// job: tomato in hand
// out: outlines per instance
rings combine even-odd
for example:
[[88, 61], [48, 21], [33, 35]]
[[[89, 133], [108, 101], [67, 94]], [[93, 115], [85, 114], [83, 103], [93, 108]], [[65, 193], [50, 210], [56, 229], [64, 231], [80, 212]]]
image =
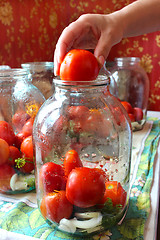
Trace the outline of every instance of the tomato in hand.
[[74, 205], [82, 208], [86, 208], [91, 207], [97, 204], [102, 198], [104, 194], [105, 190], [105, 179], [101, 173], [95, 169], [93, 167], [93, 169], [85, 167], [80, 167], [72, 170], [69, 175], [67, 180], [66, 191], [66, 195], [68, 200]]
[[42, 201], [41, 202], [40, 209], [42, 214], [45, 219], [47, 218], [52, 221], [55, 222], [59, 223], [62, 218], [64, 218], [69, 219], [72, 213], [73, 209], [73, 205], [67, 200], [65, 191], [58, 191], [60, 192], [55, 192], [49, 193], [43, 197]]
[[62, 80], [75, 81], [89, 81], [94, 80], [97, 78], [100, 68], [99, 64], [95, 56], [89, 51], [81, 49], [75, 49], [71, 50], [67, 53], [62, 62], [60, 68], [60, 77]]
[[0, 138], [0, 165], [1, 165], [7, 162], [8, 161], [9, 153], [9, 147], [8, 143], [4, 140]]
[[14, 146], [9, 146], [9, 153], [8, 164], [12, 166], [15, 166], [16, 165], [15, 160], [21, 157], [21, 154], [18, 148]]
[[5, 192], [11, 189], [10, 187], [10, 183], [11, 177], [15, 174], [15, 170], [10, 165], [5, 163], [6, 164], [0, 165], [0, 192]]
[[32, 136], [28, 136], [28, 137], [24, 139], [21, 145], [20, 149], [23, 154], [25, 154], [25, 156], [29, 158], [33, 158], [33, 147]]
[[141, 121], [143, 118], [143, 112], [141, 108], [135, 107], [133, 108], [133, 112], [135, 119], [135, 121]]
[[64, 175], [64, 171], [61, 165], [59, 165], [53, 162], [47, 162], [42, 166], [40, 170], [39, 177], [40, 186], [44, 191], [45, 192], [52, 192], [55, 190], [65, 190], [66, 184], [66, 178]]
[[66, 154], [64, 160], [64, 168], [65, 174], [67, 177], [72, 170], [73, 169], [77, 167], [81, 167], [83, 166], [78, 154], [75, 150], [69, 150]]
[[104, 196], [101, 202], [103, 204], [110, 199], [112, 200], [113, 206], [120, 205], [124, 206], [126, 202], [127, 193], [126, 192], [123, 188], [119, 182], [115, 181], [107, 181], [105, 184], [106, 189], [104, 195]]
[[8, 122], [4, 121], [0, 121], [0, 138], [1, 138], [6, 141], [9, 145], [13, 145], [15, 142], [15, 135], [13, 130], [11, 126]]

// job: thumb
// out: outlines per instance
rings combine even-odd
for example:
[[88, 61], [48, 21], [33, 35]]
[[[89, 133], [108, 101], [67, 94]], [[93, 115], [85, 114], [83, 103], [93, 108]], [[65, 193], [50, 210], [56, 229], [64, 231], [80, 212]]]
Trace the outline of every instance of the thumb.
[[97, 59], [102, 66], [104, 65], [104, 63], [108, 56], [112, 46], [110, 41], [109, 40], [106, 36], [102, 36], [101, 34], [101, 36], [94, 51], [94, 54]]

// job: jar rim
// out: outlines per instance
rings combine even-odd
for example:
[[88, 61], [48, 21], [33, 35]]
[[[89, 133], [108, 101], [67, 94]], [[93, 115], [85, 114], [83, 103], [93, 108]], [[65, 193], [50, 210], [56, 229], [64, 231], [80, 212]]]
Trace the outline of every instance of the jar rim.
[[65, 80], [61, 80], [59, 76], [58, 77], [54, 77], [53, 80], [53, 81], [55, 85], [68, 86], [72, 86], [76, 87], [74, 86], [83, 87], [89, 87], [100, 86], [109, 85], [110, 83], [110, 77], [106, 75], [102, 75], [104, 74], [100, 75], [98, 75], [98, 76], [95, 80], [87, 81], [75, 81]]
[[114, 59], [115, 61], [124, 62], [140, 62], [140, 58], [138, 57], [115, 57]]
[[38, 71], [43, 71], [47, 69], [45, 68], [49, 69], [52, 69], [53, 71], [54, 67], [54, 62], [44, 61], [40, 62], [30, 62], [22, 63], [21, 66], [23, 69]]
[[28, 72], [25, 70], [21, 68], [10, 68], [12, 69], [8, 69], [0, 70], [0, 78], [3, 77], [10, 77], [21, 76], [28, 75]]

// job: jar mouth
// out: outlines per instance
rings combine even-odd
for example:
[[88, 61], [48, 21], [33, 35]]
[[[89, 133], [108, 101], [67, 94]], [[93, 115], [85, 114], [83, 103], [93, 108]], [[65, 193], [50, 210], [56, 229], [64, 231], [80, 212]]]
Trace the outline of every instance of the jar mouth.
[[0, 70], [0, 78], [3, 77], [10, 77], [21, 76], [28, 75], [28, 72], [25, 70], [21, 68], [11, 68], [13, 69], [8, 69]]
[[90, 86], [99, 86], [108, 85], [110, 84], [110, 80], [109, 76], [105, 75], [98, 75], [98, 76], [95, 80], [87, 81], [75, 81], [65, 80], [61, 80], [59, 76], [58, 77], [54, 77], [53, 80], [53, 81], [55, 85], [68, 86], [79, 86], [83, 87]]

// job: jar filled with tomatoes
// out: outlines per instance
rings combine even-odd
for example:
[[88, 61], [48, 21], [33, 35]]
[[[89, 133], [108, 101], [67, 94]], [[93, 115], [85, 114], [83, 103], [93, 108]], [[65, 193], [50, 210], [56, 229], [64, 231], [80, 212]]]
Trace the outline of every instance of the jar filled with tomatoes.
[[[65, 68], [61, 68], [60, 77], [54, 78], [55, 90], [54, 96], [44, 103], [36, 117], [33, 132], [33, 140], [35, 152], [36, 172], [36, 184], [38, 205], [42, 215], [47, 221], [60, 230], [67, 233], [83, 237], [103, 231], [116, 224], [123, 216], [127, 207], [129, 195], [132, 134], [131, 127], [127, 114], [117, 98], [112, 95], [109, 90], [109, 84], [110, 80], [107, 75], [97, 75], [99, 71], [98, 65], [92, 63], [93, 68], [89, 69], [85, 75], [83, 71], [84, 66], [75, 72], [70, 64], [71, 71], [67, 73]], [[62, 64], [68, 62], [65, 58]], [[78, 62], [85, 63], [78, 58]], [[85, 58], [87, 63], [88, 54]], [[63, 78], [64, 73], [66, 80]]]
[[141, 130], [146, 120], [148, 102], [149, 92], [149, 80], [147, 75], [143, 68], [141, 67], [140, 63], [140, 59], [137, 57], [122, 57], [120, 58], [115, 58], [114, 64], [112, 68], [110, 69], [113, 76], [117, 84], [117, 88], [118, 90], [116, 95], [120, 100], [127, 112], [131, 121], [133, 130]]
[[29, 79], [31, 80], [32, 84], [36, 86], [42, 93], [47, 100], [53, 94], [54, 90], [53, 78], [54, 76], [54, 63], [52, 62], [27, 62], [29, 63], [25, 63], [21, 64], [22, 68], [23, 68], [29, 72]]
[[0, 139], [0, 192], [5, 193], [11, 194], [30, 191], [35, 188], [34, 166], [33, 159], [32, 129], [34, 120], [37, 113], [40, 107], [45, 99], [39, 90], [28, 81], [28, 74], [25, 70], [21, 69], [9, 69], [7, 70], [1, 70], [0, 73]]

